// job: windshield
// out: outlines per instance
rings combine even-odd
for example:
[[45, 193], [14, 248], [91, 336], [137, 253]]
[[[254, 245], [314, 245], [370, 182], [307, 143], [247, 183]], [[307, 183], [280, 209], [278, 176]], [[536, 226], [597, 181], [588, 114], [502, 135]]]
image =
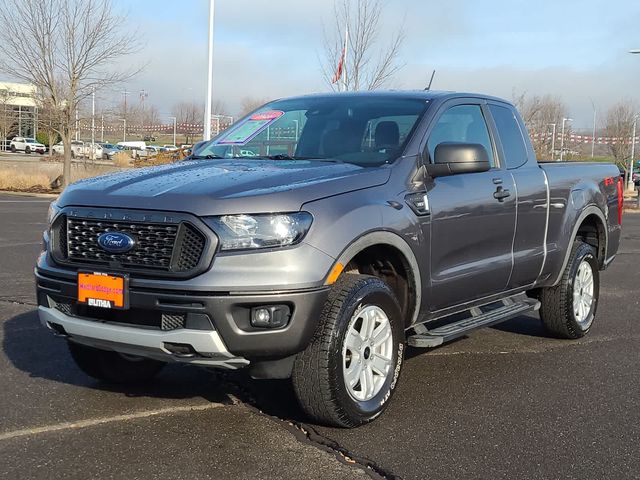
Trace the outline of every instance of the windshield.
[[36, 140], [32, 138], [27, 138], [25, 139], [26, 143], [36, 143]]
[[419, 99], [365, 96], [331, 96], [327, 97], [306, 97], [271, 102], [238, 122], [199, 149], [196, 158], [244, 158], [303, 159], [322, 159], [351, 163], [363, 166], [376, 166], [391, 162], [400, 156], [409, 137], [427, 107], [427, 101]]

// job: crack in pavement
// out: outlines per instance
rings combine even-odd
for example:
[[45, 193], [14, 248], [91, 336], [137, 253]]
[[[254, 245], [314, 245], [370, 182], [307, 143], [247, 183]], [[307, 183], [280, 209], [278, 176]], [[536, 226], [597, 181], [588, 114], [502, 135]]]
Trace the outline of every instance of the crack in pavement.
[[303, 423], [266, 413], [260, 408], [259, 403], [248, 388], [232, 380], [225, 375], [223, 380], [231, 389], [235, 389], [238, 395], [229, 394], [234, 404], [241, 404], [246, 408], [261, 416], [265, 417], [280, 424], [299, 441], [313, 446], [323, 451], [333, 454], [338, 461], [347, 465], [359, 467], [372, 478], [376, 480], [402, 480], [401, 477], [387, 470], [368, 458], [357, 455], [330, 438], [319, 433], [312, 427]]
[[211, 403], [200, 405], [169, 407], [161, 409], [142, 411], [126, 414], [107, 417], [101, 417], [82, 420], [71, 422], [67, 422], [39, 427], [29, 428], [11, 431], [0, 434], [0, 441], [2, 441], [16, 438], [66, 430], [81, 429], [111, 423], [151, 417], [177, 413], [209, 410], [216, 408], [224, 407], [224, 404], [216, 403]]

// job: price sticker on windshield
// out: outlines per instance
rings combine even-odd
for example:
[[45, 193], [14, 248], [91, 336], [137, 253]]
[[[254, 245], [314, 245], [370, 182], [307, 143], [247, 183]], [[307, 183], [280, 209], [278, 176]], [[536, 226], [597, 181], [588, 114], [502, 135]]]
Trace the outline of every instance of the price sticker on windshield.
[[284, 115], [284, 111], [274, 110], [257, 113], [251, 116], [235, 128], [222, 138], [216, 142], [217, 144], [238, 145], [244, 145], [253, 139], [279, 118]]

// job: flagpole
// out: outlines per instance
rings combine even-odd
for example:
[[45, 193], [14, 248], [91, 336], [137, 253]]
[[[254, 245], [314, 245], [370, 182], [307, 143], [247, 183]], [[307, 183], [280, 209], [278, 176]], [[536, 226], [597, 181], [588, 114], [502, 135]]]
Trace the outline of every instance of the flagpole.
[[203, 127], [203, 140], [210, 140], [211, 136], [212, 104], [213, 68], [213, 53], [214, 31], [214, 14], [215, 8], [214, 4], [215, 0], [210, 0], [209, 11], [208, 49], [208, 55], [207, 88]]
[[343, 90], [347, 92], [347, 72], [346, 67], [347, 69], [348, 47], [348, 24], [346, 24], [345, 27], [345, 42], [344, 47], [343, 74]]

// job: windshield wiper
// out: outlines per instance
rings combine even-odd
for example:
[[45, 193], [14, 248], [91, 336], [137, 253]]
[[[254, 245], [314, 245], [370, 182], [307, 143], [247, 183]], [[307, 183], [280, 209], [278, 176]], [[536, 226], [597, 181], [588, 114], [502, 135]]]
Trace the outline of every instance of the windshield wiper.
[[188, 158], [195, 160], [206, 159], [223, 159], [224, 157], [217, 155], [212, 154], [209, 154], [205, 155], [193, 155]]

